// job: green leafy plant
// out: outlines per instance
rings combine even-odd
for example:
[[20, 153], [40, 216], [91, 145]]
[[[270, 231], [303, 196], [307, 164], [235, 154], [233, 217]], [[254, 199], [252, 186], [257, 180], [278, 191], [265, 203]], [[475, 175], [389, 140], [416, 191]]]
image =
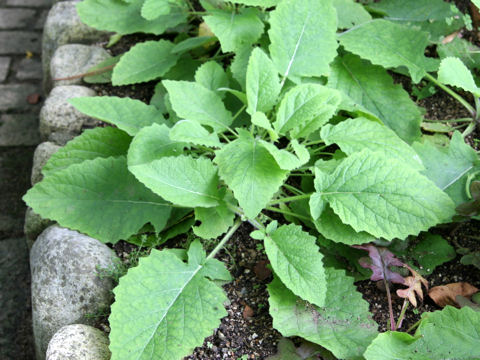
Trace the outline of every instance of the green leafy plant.
[[[227, 299], [219, 284], [232, 280], [228, 271], [215, 257], [244, 221], [255, 228], [251, 236], [262, 241], [275, 276], [268, 288], [272, 324], [285, 336], [299, 336], [329, 350], [340, 359], [410, 358], [411, 353], [423, 354], [417, 359], [447, 357], [448, 348], [436, 346], [438, 339], [453, 334], [452, 326], [469, 333], [477, 326], [467, 309], [448, 309], [423, 316], [415, 336], [395, 331], [379, 334], [365, 301], [346, 272], [346, 263], [357, 269], [354, 275], [366, 275], [358, 264], [359, 251], [350, 246], [377, 242], [403, 241], [438, 224], [450, 222], [458, 205], [468, 198], [466, 183], [472, 181], [479, 162], [476, 152], [465, 144], [461, 133], [455, 132], [448, 146], [443, 148], [421, 138], [422, 112], [400, 85], [395, 85], [387, 69], [409, 75], [415, 84], [425, 78], [449, 93], [469, 110], [473, 117], [464, 137], [476, 126], [477, 110], [446, 85], [459, 87], [477, 96], [480, 92], [466, 67], [456, 58], [445, 58], [442, 62], [424, 55], [426, 46], [464, 25], [456, 9], [438, 0], [427, 2], [439, 10], [434, 19], [420, 16], [426, 1], [415, 3], [408, 22], [394, 20], [403, 10], [401, 1], [385, 1], [365, 7], [353, 1], [282, 0], [200, 1], [204, 11], [199, 12], [188, 0], [86, 0], [78, 4], [78, 12], [86, 24], [123, 35], [138, 32], [160, 35], [169, 29], [169, 37], [136, 44], [112, 66], [111, 79], [113, 86], [158, 80], [150, 105], [129, 98], [101, 97], [72, 99], [70, 103], [82, 112], [115, 126], [86, 131], [51, 157], [43, 171], [45, 178], [27, 193], [23, 199], [40, 215], [109, 243], [123, 239], [137, 244], [140, 235], [150, 236], [154, 246], [192, 228], [198, 239], [219, 239], [208, 256], [197, 238], [187, 249], [155, 249], [119, 280], [110, 317], [112, 359], [180, 359], [192, 352], [219, 324]], [[414, 269], [404, 297], [411, 300], [420, 294]], [[452, 340], [459, 349], [471, 346], [472, 338], [457, 336]], [[199, 37], [184, 35], [197, 33], [201, 21]]]

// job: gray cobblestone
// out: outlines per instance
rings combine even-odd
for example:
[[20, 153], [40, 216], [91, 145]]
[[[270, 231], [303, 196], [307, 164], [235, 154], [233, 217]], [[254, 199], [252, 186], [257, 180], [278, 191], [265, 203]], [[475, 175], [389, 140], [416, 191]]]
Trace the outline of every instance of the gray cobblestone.
[[20, 61], [16, 73], [16, 78], [20, 80], [42, 80], [42, 66], [41, 61], [35, 59], [31, 59], [25, 58]]
[[2, 115], [0, 118], [0, 146], [32, 146], [40, 143], [40, 136], [38, 130], [38, 119], [36, 114], [12, 114], [10, 115]]
[[39, 53], [41, 48], [40, 34], [38, 32], [22, 31], [0, 31], [0, 55], [15, 54], [24, 54], [28, 51], [35, 53]]
[[35, 7], [49, 7], [56, 1], [52, 0], [7, 0], [7, 5], [12, 6], [16, 6]]
[[34, 93], [38, 93], [40, 90], [39, 86], [31, 84], [9, 84], [5, 85], [0, 85], [0, 94], [3, 94], [0, 97], [0, 111], [17, 110], [26, 110], [32, 107], [27, 101], [27, 96]]
[[0, 57], [0, 82], [4, 82], [6, 79], [8, 75], [11, 59], [7, 57]]
[[17, 29], [23, 28], [34, 21], [36, 11], [29, 9], [12, 9], [6, 8], [8, 9], [0, 9], [0, 29], [12, 29], [19, 28]]

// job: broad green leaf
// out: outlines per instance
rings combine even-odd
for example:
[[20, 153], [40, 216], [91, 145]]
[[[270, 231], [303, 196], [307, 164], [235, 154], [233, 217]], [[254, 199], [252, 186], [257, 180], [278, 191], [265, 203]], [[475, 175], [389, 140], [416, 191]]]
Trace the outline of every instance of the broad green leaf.
[[328, 349], [337, 357], [341, 359], [355, 359], [360, 358], [368, 345], [377, 335], [377, 325], [368, 310], [369, 305], [356, 290], [351, 277], [346, 276], [344, 271], [330, 268], [325, 268], [327, 289], [324, 307], [318, 307], [307, 302], [296, 296], [282, 284], [278, 278], [268, 285], [270, 310], [274, 328], [280, 331], [283, 336], [299, 336], [307, 340], [320, 345]]
[[145, 0], [143, 5], [141, 9], [141, 16], [148, 20], [153, 20], [157, 18], [162, 15], [166, 15], [170, 13], [171, 9], [170, 0]]
[[[23, 199], [35, 212], [44, 218], [56, 221], [62, 226], [81, 231], [103, 242], [114, 243], [121, 239], [127, 239], [134, 234], [145, 224], [151, 222], [157, 231], [161, 231], [167, 222], [171, 210], [171, 206], [140, 183], [128, 172], [126, 158], [122, 156], [115, 158], [98, 158], [70, 166], [66, 169], [54, 172], [30, 189]], [[106, 219], [115, 219], [115, 221], [106, 221]]]
[[171, 140], [170, 135], [170, 129], [165, 125], [154, 124], [141, 130], [134, 138], [128, 151], [128, 167], [132, 166], [147, 165], [153, 161], [168, 156], [177, 156], [183, 153], [183, 149], [188, 144], [181, 142]]
[[195, 208], [195, 219], [201, 222], [201, 224], [193, 227], [193, 230], [196, 235], [204, 239], [215, 239], [227, 231], [233, 224], [235, 213], [228, 208], [226, 201], [231, 200], [232, 196], [230, 194], [226, 199], [221, 201], [219, 205], [211, 208]]
[[471, 0], [472, 3], [478, 8], [480, 8], [480, 0]]
[[275, 231], [264, 238], [265, 251], [275, 273], [286, 287], [296, 295], [307, 301], [318, 306], [323, 306], [325, 303], [326, 286], [325, 279], [325, 272], [322, 261], [323, 256], [319, 251], [315, 238], [302, 230], [300, 226], [291, 224], [281, 226]]
[[184, 263], [174, 253], [153, 249], [150, 256], [140, 259], [138, 266], [129, 270], [126, 276], [121, 278], [118, 286], [114, 289], [115, 301], [111, 308], [109, 322], [111, 327], [110, 340], [110, 349], [112, 353], [112, 360], [130, 359], [147, 360], [157, 359], [174, 360], [180, 359], [193, 352], [194, 347], [201, 345], [206, 337], [212, 334], [214, 329], [219, 326], [221, 318], [228, 315], [223, 306], [227, 299], [222, 289], [204, 276], [201, 271], [206, 267], [201, 264], [195, 264], [190, 258], [189, 263]]
[[[288, 170], [290, 171], [300, 167], [304, 164], [309, 161], [309, 155], [308, 151], [305, 147], [304, 149], [306, 152], [306, 157], [299, 158], [298, 155], [295, 155], [288, 151], [283, 149], [281, 150], [277, 148], [274, 144], [263, 140], [258, 140], [259, 144], [265, 148], [275, 159], [279, 167], [283, 170]], [[297, 141], [298, 151], [300, 150], [300, 146]]]
[[199, 47], [204, 45], [212, 41], [212, 40], [216, 38], [212, 36], [199, 36], [195, 37], [190, 37], [176, 44], [172, 50], [172, 53], [175, 53], [180, 54]]
[[82, 22], [96, 29], [114, 32], [124, 35], [139, 32], [156, 34], [157, 35], [163, 34], [165, 30], [186, 21], [187, 17], [187, 9], [185, 5], [176, 7], [167, 15], [160, 16], [151, 22], [141, 16], [141, 8], [143, 5], [143, 1], [135, 1], [129, 4], [116, 0], [85, 0], [77, 4], [77, 10]]
[[163, 113], [167, 113], [167, 110], [165, 104], [165, 96], [167, 92], [165, 88], [161, 82], [158, 82], [153, 90], [153, 94], [150, 100], [149, 105], [153, 105], [154, 106], [160, 111]]
[[181, 120], [174, 125], [170, 131], [170, 136], [171, 140], [178, 142], [189, 143], [196, 145], [203, 145], [213, 147], [221, 147], [222, 145], [219, 140], [217, 135], [214, 133], [210, 133], [203, 127], [197, 122], [188, 120]]
[[271, 60], [269, 58], [260, 48], [255, 48], [250, 57], [247, 69], [246, 82], [246, 92], [248, 103], [247, 112], [252, 115], [258, 111], [261, 112], [266, 113], [272, 109], [277, 102], [277, 98], [281, 89], [277, 71]]
[[283, 0], [270, 15], [270, 23], [271, 27], [268, 33], [271, 41], [270, 54], [275, 65], [284, 78], [292, 78], [328, 75], [329, 71], [329, 64], [337, 54], [336, 50], [338, 46], [336, 39], [337, 19], [336, 12], [331, 0], [322, 1], [314, 0]]
[[264, 129], [267, 130], [272, 141], [276, 141], [279, 137], [278, 135], [272, 127], [270, 122], [264, 113], [260, 112], [257, 112], [252, 115], [251, 120], [252, 124]]
[[452, 57], [447, 57], [441, 61], [439, 70], [438, 71], [438, 81], [439, 81], [445, 84], [455, 86], [460, 88], [473, 94], [478, 97], [480, 96], [480, 90], [475, 83], [475, 82], [471, 73], [468, 69], [462, 62], [460, 59]]
[[315, 226], [319, 233], [320, 233], [326, 238], [337, 243], [343, 243], [349, 245], [357, 245], [371, 242], [377, 239], [373, 236], [366, 232], [356, 232], [351, 226], [344, 224], [338, 216], [333, 211], [328, 205], [322, 212], [319, 218], [314, 221]]
[[395, 238], [403, 239], [409, 235], [414, 235], [439, 223], [449, 220], [454, 213], [454, 205], [450, 198], [430, 180], [399, 160], [380, 153], [364, 150], [349, 156], [340, 163], [331, 175], [316, 171], [315, 186], [316, 190], [341, 219], [343, 223], [350, 225], [357, 232], [365, 231], [378, 238], [382, 237], [388, 240]]
[[250, 45], [256, 42], [260, 37], [264, 30], [264, 23], [259, 19], [260, 12], [254, 8], [240, 9], [238, 13], [234, 10], [229, 11], [219, 10], [210, 11], [208, 16], [204, 16], [204, 20], [211, 30], [219, 40], [223, 52], [229, 52], [238, 50], [246, 45]]
[[381, 19], [376, 19], [345, 32], [339, 35], [340, 44], [344, 46], [346, 50], [358, 55], [365, 59], [370, 60], [373, 64], [380, 65], [387, 68], [403, 66], [407, 67], [414, 83], [418, 83], [425, 75], [427, 71], [431, 71], [435, 70], [437, 66], [434, 60], [424, 56], [425, 47], [429, 44], [427, 33]]
[[250, 134], [245, 131], [239, 131], [240, 138], [224, 146], [221, 150], [217, 151], [214, 161], [218, 166], [221, 179], [232, 189], [235, 197], [248, 218], [253, 218], [257, 216], [261, 210], [265, 207], [272, 197], [282, 184], [285, 178], [287, 171], [281, 169], [273, 157], [264, 147], [259, 144], [259, 139], [254, 139]]
[[380, 334], [368, 347], [364, 357], [368, 360], [404, 360], [411, 359], [420, 360], [443, 359], [470, 360], [480, 358], [480, 318], [480, 314], [469, 307], [458, 309], [448, 306], [442, 310], [423, 314], [421, 323], [414, 336], [405, 333], [395, 332], [388, 332]]
[[270, 7], [275, 6], [282, 0], [232, 0], [229, 2], [235, 3], [253, 6]]
[[372, 10], [386, 14], [385, 19], [394, 22], [418, 28], [429, 33], [432, 40], [437, 41], [441, 39], [443, 35], [448, 35], [464, 26], [461, 13], [453, 4], [440, 0], [383, 0], [380, 2], [371, 4], [367, 6]]
[[340, 29], [348, 29], [371, 20], [372, 18], [371, 16], [365, 9], [361, 4], [357, 3], [353, 0], [334, 0], [332, 1], [337, 13], [337, 27]]
[[480, 169], [480, 161], [477, 154], [473, 148], [466, 144], [460, 133], [455, 131], [448, 147], [440, 147], [429, 141], [422, 143], [414, 143], [413, 147], [420, 157], [426, 169], [423, 173], [436, 184], [439, 188], [443, 190], [452, 198], [456, 205], [469, 201], [466, 195], [465, 188], [468, 175]]
[[293, 137], [306, 137], [308, 134], [317, 130], [331, 118], [335, 112], [341, 100], [341, 96], [338, 91], [316, 84], [303, 84], [294, 87], [286, 93], [279, 106], [276, 120], [273, 125], [276, 131], [281, 134], [286, 134], [291, 131]]
[[457, 255], [454, 248], [441, 236], [427, 233], [411, 251], [409, 254], [421, 267], [419, 271], [422, 274], [428, 275], [432, 273], [437, 266], [454, 259]]
[[422, 119], [420, 110], [410, 98], [407, 92], [403, 89], [401, 85], [395, 84], [390, 76], [383, 68], [373, 65], [369, 62], [361, 59], [353, 54], [347, 54], [342, 57], [338, 57], [332, 65], [328, 82], [328, 86], [340, 90], [356, 103], [360, 105], [377, 116], [401, 138], [409, 144], [420, 137], [420, 124]]
[[[221, 65], [214, 61], [208, 61], [202, 65], [198, 68], [195, 74], [195, 81], [206, 88], [215, 92], [220, 88], [228, 88], [229, 84], [228, 78], [224, 70]], [[223, 98], [225, 94], [224, 92], [217, 92]]]
[[76, 109], [85, 114], [92, 117], [115, 125], [122, 130], [133, 136], [137, 134], [142, 128], [155, 124], [163, 124], [165, 120], [161, 112], [154, 107], [146, 104], [141, 101], [128, 98], [122, 98], [110, 96], [101, 96], [97, 97], [83, 97], [70, 99], [69, 101]]
[[448, 57], [456, 57], [460, 59], [469, 69], [472, 69], [480, 67], [480, 48], [476, 46], [467, 40], [457, 37], [455, 37], [452, 41], [445, 44], [437, 44], [437, 50], [438, 54], [441, 59], [444, 59]]
[[176, 157], [163, 157], [148, 163], [134, 165], [129, 162], [129, 170], [143, 183], [154, 192], [158, 194], [167, 200], [177, 205], [187, 207], [213, 207], [218, 205], [221, 199], [218, 188], [218, 177], [216, 168], [208, 158], [201, 158], [195, 159], [188, 156], [181, 155]]
[[231, 113], [226, 109], [219, 96], [214, 92], [206, 88], [199, 84], [193, 82], [164, 80], [163, 83], [169, 94], [170, 101], [172, 104], [173, 109], [180, 118], [196, 121], [200, 124], [210, 126], [217, 132], [225, 131], [233, 121]]
[[416, 170], [423, 170], [424, 166], [415, 150], [398, 137], [392, 130], [387, 127], [364, 118], [347, 119], [334, 126], [327, 124], [321, 130], [320, 136], [325, 142], [325, 144], [330, 145], [336, 143], [346, 155], [350, 155], [365, 148], [375, 151], [384, 153], [386, 156], [402, 160]]
[[166, 74], [176, 63], [180, 56], [171, 52], [175, 44], [165, 40], [148, 41], [137, 44], [122, 56], [120, 60], [113, 70], [112, 79], [112, 84], [115, 86], [132, 84], [150, 81], [158, 78]]
[[195, 72], [201, 64], [201, 61], [197, 59], [193, 59], [189, 54], [184, 54], [178, 61], [166, 74], [162, 76], [162, 79], [167, 80], [173, 80], [194, 81]]
[[243, 46], [238, 50], [237, 50], [230, 69], [235, 80], [237, 80], [243, 90], [246, 88], [246, 72], [248, 64], [249, 59], [253, 50], [253, 48], [249, 45], [247, 46]]
[[60, 148], [56, 153], [52, 155], [42, 169], [42, 173], [46, 176], [57, 171], [64, 169], [74, 164], [80, 163], [86, 160], [92, 160], [99, 157], [105, 158], [126, 155], [131, 141], [131, 137], [121, 130], [112, 127], [98, 128], [85, 130], [82, 134], [69, 141], [65, 146]]

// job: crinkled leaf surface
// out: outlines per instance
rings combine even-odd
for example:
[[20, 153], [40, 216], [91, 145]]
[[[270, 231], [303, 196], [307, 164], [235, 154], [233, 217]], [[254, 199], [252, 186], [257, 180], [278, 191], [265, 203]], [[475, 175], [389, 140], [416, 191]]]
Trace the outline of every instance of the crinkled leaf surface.
[[227, 231], [233, 224], [235, 213], [228, 208], [226, 201], [232, 201], [232, 196], [227, 193], [226, 198], [220, 202], [218, 206], [207, 208], [201, 208], [199, 207], [195, 208], [195, 219], [201, 222], [200, 225], [194, 226], [193, 229], [194, 233], [198, 236], [205, 239], [213, 239], [218, 237]]
[[281, 279], [282, 283], [296, 295], [307, 301], [318, 306], [323, 306], [325, 303], [326, 286], [325, 273], [322, 260], [323, 256], [319, 251], [315, 238], [302, 230], [300, 226], [291, 224], [281, 226], [271, 234], [264, 238], [265, 250], [272, 267], [276, 275]]
[[134, 136], [144, 127], [149, 126], [155, 123], [159, 124], [163, 124], [165, 120], [161, 112], [154, 107], [146, 104], [141, 101], [129, 98], [129, 97], [122, 98], [111, 96], [102, 96], [98, 97], [83, 97], [70, 99], [69, 102], [79, 111], [87, 115], [115, 125], [126, 132], [130, 135]]
[[365, 9], [361, 4], [357, 3], [353, 0], [333, 0], [333, 4], [336, 10], [337, 14], [337, 27], [340, 29], [348, 29], [352, 27], [366, 22], [372, 19], [371, 15]]
[[120, 60], [113, 70], [112, 79], [112, 84], [115, 86], [132, 84], [150, 81], [158, 78], [166, 74], [178, 61], [180, 55], [172, 53], [174, 44], [166, 40], [161, 40], [157, 41], [148, 41], [137, 44], [122, 56]]
[[220, 323], [220, 319], [227, 315], [223, 305], [227, 299], [222, 289], [206, 278], [203, 272], [205, 266], [196, 262], [193, 252], [189, 250], [189, 263], [184, 263], [175, 255], [170, 252], [153, 249], [149, 257], [141, 258], [138, 266], [129, 270], [126, 276], [121, 278], [118, 286], [114, 289], [115, 301], [111, 308], [109, 320], [111, 328], [110, 339], [110, 349], [112, 353], [112, 360], [128, 359], [149, 360], [157, 359], [178, 360], [191, 353], [196, 346], [200, 346]]
[[342, 57], [338, 57], [332, 65], [328, 82], [328, 86], [337, 89], [341, 91], [357, 104], [376, 115], [402, 139], [408, 143], [412, 142], [420, 137], [420, 124], [422, 119], [420, 110], [410, 98], [407, 92], [399, 85], [393, 83], [393, 80], [387, 72], [379, 66], [372, 65], [370, 62], [363, 60], [352, 54], [347, 54]]
[[141, 16], [141, 8], [143, 5], [143, 1], [135, 1], [129, 4], [116, 0], [86, 0], [77, 4], [77, 10], [82, 22], [96, 29], [115, 32], [124, 35], [138, 32], [149, 33], [160, 35], [167, 29], [175, 26], [187, 20], [187, 10], [186, 6], [178, 6], [172, 9], [168, 15], [159, 16], [154, 21], [149, 21]]
[[424, 167], [418, 155], [411, 147], [398, 137], [394, 131], [376, 122], [363, 118], [357, 118], [355, 119], [348, 119], [334, 126], [328, 124], [322, 127], [320, 135], [327, 145], [336, 143], [345, 154], [349, 155], [359, 151], [365, 148], [375, 151], [383, 153], [387, 156], [400, 159], [413, 168], [422, 171]]
[[279, 167], [284, 170], [293, 170], [299, 167], [308, 162], [309, 158], [309, 154], [307, 149], [302, 145], [300, 145], [295, 139], [291, 141], [293, 145], [297, 147], [296, 155], [284, 149], [280, 150], [273, 144], [269, 142], [263, 140], [259, 140], [259, 142], [275, 159]]
[[219, 96], [214, 92], [197, 83], [184, 81], [175, 81], [165, 80], [163, 83], [168, 92], [173, 109], [180, 118], [196, 121], [200, 124], [209, 126], [218, 132], [225, 131], [228, 126], [232, 123], [232, 115], [225, 107]]
[[[214, 61], [208, 61], [201, 65], [197, 70], [195, 74], [195, 81], [203, 86], [208, 89], [216, 92], [220, 88], [228, 88], [229, 84], [229, 79], [221, 65]], [[221, 97], [223, 97], [225, 93], [223, 92], [218, 92]]]
[[378, 238], [382, 237], [386, 239], [403, 238], [409, 235], [416, 234], [450, 218], [454, 212], [454, 205], [450, 198], [443, 192], [430, 180], [399, 160], [392, 158], [380, 153], [363, 150], [348, 157], [340, 163], [331, 175], [316, 171], [315, 186], [316, 190], [330, 205], [343, 222], [353, 227], [356, 232], [365, 231]]
[[104, 128], [98, 127], [94, 129], [88, 129], [59, 149], [56, 153], [52, 155], [42, 169], [42, 173], [46, 176], [50, 174], [86, 160], [92, 160], [99, 157], [108, 158], [106, 157], [126, 155], [132, 138], [123, 131], [112, 127], [106, 127]]
[[245, 45], [236, 51], [235, 56], [233, 60], [230, 68], [235, 81], [236, 79], [243, 89], [247, 88], [246, 87], [246, 72], [248, 64], [249, 59], [253, 49], [251, 45]]
[[250, 45], [257, 41], [263, 33], [264, 25], [259, 17], [260, 13], [257, 8], [245, 8], [236, 13], [234, 10], [230, 11], [216, 10], [208, 12], [211, 14], [203, 18], [212, 31], [218, 38], [223, 52], [229, 52], [234, 51], [246, 45]]
[[235, 3], [242, 4], [246, 5], [255, 6], [269, 7], [277, 5], [281, 0], [233, 0], [230, 2]]
[[388, 68], [402, 66], [407, 67], [414, 83], [418, 83], [422, 79], [426, 72], [435, 70], [437, 66], [437, 62], [424, 56], [425, 47], [429, 44], [427, 33], [403, 25], [397, 24], [381, 19], [377, 19], [361, 25], [339, 35], [340, 44], [344, 46], [346, 50], [358, 55], [363, 58], [369, 60], [374, 64]]
[[440, 58], [443, 59], [449, 57], [456, 57], [460, 59], [469, 69], [472, 69], [480, 67], [480, 48], [476, 46], [467, 40], [457, 37], [455, 37], [452, 41], [445, 44], [441, 44], [437, 45], [437, 51]]
[[129, 170], [143, 183], [154, 192], [158, 194], [167, 200], [177, 205], [188, 207], [210, 207], [217, 206], [221, 198], [218, 188], [218, 180], [217, 169], [209, 159], [205, 158], [201, 158], [195, 159], [189, 156], [181, 155], [165, 157], [153, 161], [136, 165], [129, 163]]
[[153, 20], [161, 15], [165, 15], [169, 14], [171, 10], [170, 5], [170, 0], [145, 0], [143, 5], [141, 9], [141, 14], [145, 19], [149, 20]]
[[168, 156], [176, 156], [182, 154], [184, 147], [188, 144], [181, 142], [171, 140], [170, 135], [170, 129], [165, 125], [152, 124], [154, 125], [143, 128], [134, 138], [128, 151], [128, 163], [129, 167], [149, 164], [153, 161]]
[[325, 268], [327, 284], [327, 291], [324, 307], [319, 307], [309, 304], [296, 296], [282, 284], [278, 278], [268, 285], [270, 313], [273, 318], [273, 326], [285, 336], [299, 336], [324, 347], [331, 351], [337, 358], [360, 358], [368, 345], [377, 335], [377, 325], [368, 310], [368, 303], [362, 297], [353, 284], [354, 279], [346, 276], [344, 271], [330, 268]]
[[[33, 210], [44, 218], [57, 221], [60, 225], [83, 232], [103, 242], [114, 243], [121, 239], [126, 239], [137, 232], [143, 225], [149, 222], [153, 224], [157, 232], [162, 230], [166, 223], [170, 214], [171, 206], [140, 183], [128, 172], [126, 158], [122, 156], [115, 158], [99, 158], [82, 162], [51, 174], [38, 183], [24, 195], [24, 200]], [[107, 223], [105, 219], [116, 219]]]
[[184, 53], [190, 50], [197, 48], [206, 44], [210, 42], [216, 38], [213, 36], [198, 36], [196, 37], [190, 37], [176, 44], [172, 50], [173, 53]]
[[259, 48], [255, 48], [250, 57], [247, 69], [246, 82], [246, 92], [248, 103], [247, 112], [252, 115], [258, 111], [266, 113], [272, 109], [276, 102], [281, 89], [277, 71], [269, 57]]
[[214, 147], [221, 147], [222, 145], [219, 140], [217, 135], [214, 133], [210, 133], [203, 127], [197, 122], [188, 120], [181, 120], [174, 125], [170, 131], [170, 138], [174, 141], [194, 144], [195, 145], [202, 145]]
[[369, 346], [365, 354], [366, 360], [404, 360], [411, 359], [420, 360], [443, 359], [470, 360], [480, 358], [480, 352], [480, 313], [473, 310], [469, 307], [458, 309], [448, 306], [441, 311], [436, 311], [432, 313], [424, 313], [419, 327], [414, 336], [405, 333], [395, 332], [388, 332], [380, 334]]
[[438, 71], [438, 80], [443, 83], [449, 85], [455, 86], [460, 88], [466, 91], [470, 92], [476, 96], [480, 96], [480, 90], [475, 83], [475, 82], [471, 73], [468, 69], [462, 62], [460, 59], [453, 57], [447, 57], [441, 61], [439, 70]]
[[438, 41], [442, 36], [450, 34], [464, 26], [464, 22], [460, 12], [454, 5], [441, 0], [417, 0], [405, 2], [404, 0], [382, 0], [381, 2], [369, 4], [369, 8], [385, 14], [385, 19], [394, 22], [410, 26], [419, 28], [429, 33], [433, 41]]
[[226, 145], [220, 150], [216, 152], [215, 162], [218, 166], [220, 178], [233, 190], [234, 195], [248, 218], [254, 218], [266, 205], [282, 184], [287, 172], [281, 169], [271, 154], [259, 143], [259, 139], [254, 139], [250, 134], [245, 131], [239, 131], [240, 138]]
[[328, 239], [335, 242], [338, 242], [350, 245], [362, 244], [374, 241], [376, 238], [366, 232], [356, 232], [351, 226], [344, 224], [338, 216], [333, 211], [328, 205], [318, 219], [314, 221], [315, 226], [320, 233]]
[[271, 28], [268, 33], [271, 41], [269, 49], [273, 62], [282, 76], [292, 78], [328, 75], [329, 69], [328, 65], [335, 58], [338, 45], [336, 40], [337, 16], [331, 0], [320, 1], [316, 0], [283, 0], [271, 14], [270, 19]]
[[341, 101], [341, 96], [338, 91], [316, 84], [303, 84], [294, 87], [286, 93], [280, 104], [277, 114], [277, 118], [273, 125], [275, 129], [278, 133], [285, 134], [291, 131], [294, 137], [298, 137], [305, 136], [321, 127], [324, 124], [332, 117]]
[[466, 195], [465, 191], [466, 181], [469, 173], [477, 170], [480, 164], [478, 156], [473, 148], [466, 144], [460, 133], [457, 130], [453, 135], [448, 147], [440, 147], [431, 142], [427, 141], [423, 143], [414, 143], [413, 147], [419, 155], [426, 169], [424, 174], [434, 182], [438, 187], [446, 192], [454, 201], [456, 205], [458, 205], [469, 200]]

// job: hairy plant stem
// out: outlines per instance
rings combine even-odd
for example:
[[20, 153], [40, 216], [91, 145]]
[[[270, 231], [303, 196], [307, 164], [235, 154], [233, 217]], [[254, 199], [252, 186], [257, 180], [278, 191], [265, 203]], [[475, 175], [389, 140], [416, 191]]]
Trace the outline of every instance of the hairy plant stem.
[[395, 330], [397, 330], [401, 328], [403, 322], [407, 307], [408, 307], [409, 303], [408, 299], [404, 299], [404, 304], [403, 302], [401, 313], [397, 321], [397, 323], [395, 327]]
[[300, 215], [289, 211], [274, 207], [267, 207], [264, 209], [271, 211], [281, 213], [285, 215], [286, 215], [298, 218], [298, 219], [307, 221], [311, 221], [311, 219], [305, 216]]
[[[283, 186], [283, 187], [291, 192], [296, 194], [299, 195], [303, 195], [304, 193], [300, 190], [296, 188], [295, 187], [285, 183]], [[291, 173], [290, 175], [292, 175]]]
[[407, 329], [406, 333], [409, 333], [417, 328], [420, 324], [422, 320], [421, 319], [419, 320], [408, 329]]
[[[395, 322], [393, 313], [393, 309], [391, 295], [390, 291], [389, 284], [385, 278], [385, 276], [383, 276], [383, 282], [387, 293], [388, 307], [389, 305], [390, 329], [395, 332]], [[383, 260], [383, 258], [381, 258], [382, 268], [382, 270], [384, 274], [386, 273], [386, 269], [385, 264]]]
[[269, 205], [275, 205], [281, 203], [291, 202], [306, 199], [308, 198], [313, 194], [311, 193], [307, 194], [305, 194], [287, 197], [276, 199], [270, 202]]
[[425, 77], [450, 95], [463, 105], [469, 112], [474, 119], [476, 116], [476, 112], [474, 108], [463, 98], [455, 92], [443, 84], [430, 74], [426, 73]]
[[215, 255], [219, 252], [232, 236], [239, 227], [240, 226], [242, 222], [240, 218], [237, 218], [237, 219], [234, 224], [221, 240], [219, 243], [212, 251], [207, 257], [205, 261], [207, 261], [215, 257]]

